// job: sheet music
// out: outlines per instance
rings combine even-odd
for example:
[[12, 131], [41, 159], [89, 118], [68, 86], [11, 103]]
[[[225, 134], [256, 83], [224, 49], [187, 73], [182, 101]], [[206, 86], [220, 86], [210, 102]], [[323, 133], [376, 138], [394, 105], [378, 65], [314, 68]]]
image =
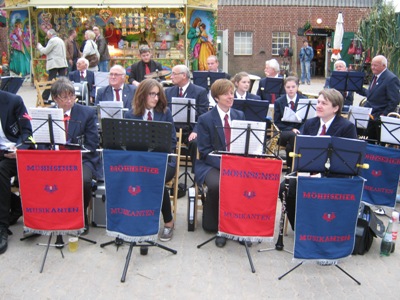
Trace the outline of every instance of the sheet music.
[[249, 123], [252, 130], [250, 133], [249, 148], [248, 153], [255, 155], [263, 153], [263, 145], [265, 136], [266, 126], [266, 122], [260, 122], [240, 120], [233, 120], [231, 127], [231, 139], [230, 152], [243, 154], [245, 153], [246, 139], [246, 130]]
[[183, 123], [187, 123], [188, 121], [188, 113], [189, 101], [190, 103], [190, 123], [195, 123], [196, 111], [195, 107], [196, 103], [196, 99], [191, 98], [172, 97], [171, 101], [172, 107], [172, 115], [175, 123], [176, 122]]
[[28, 112], [32, 119], [31, 122], [33, 133], [33, 137], [36, 143], [50, 143], [50, 136], [48, 120], [48, 115], [51, 115], [52, 119], [52, 123], [54, 139], [55, 144], [66, 144], [66, 139], [63, 109], [55, 108], [29, 108]]
[[284, 112], [284, 114], [281, 120], [285, 122], [301, 123], [302, 122], [302, 118], [299, 117], [291, 108], [287, 107], [285, 107]]
[[107, 118], [118, 119], [122, 119], [123, 117], [123, 101], [101, 101], [99, 104], [100, 119]]
[[355, 106], [350, 106], [348, 117], [349, 121], [356, 125], [357, 129], [358, 128], [366, 129], [368, 125], [369, 117], [372, 111], [372, 108]]
[[383, 142], [398, 145], [400, 144], [400, 119], [394, 118], [393, 117], [381, 116], [382, 125], [381, 126], [381, 139], [380, 137], [381, 142]]
[[[299, 99], [296, 112], [297, 116], [302, 120], [307, 120], [316, 116], [316, 107], [318, 100], [316, 99]], [[311, 103], [307, 116], [306, 117], [307, 108], [309, 104], [310, 103]]]

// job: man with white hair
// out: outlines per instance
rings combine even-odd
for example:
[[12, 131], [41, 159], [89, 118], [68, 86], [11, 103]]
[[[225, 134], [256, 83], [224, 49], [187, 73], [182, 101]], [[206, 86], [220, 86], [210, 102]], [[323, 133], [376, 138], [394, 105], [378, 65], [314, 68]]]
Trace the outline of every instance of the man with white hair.
[[126, 108], [131, 109], [134, 97], [137, 87], [129, 84], [125, 84], [126, 75], [126, 71], [124, 67], [120, 65], [115, 65], [110, 69], [109, 78], [109, 85], [105, 87], [100, 88], [97, 92], [95, 103], [96, 105], [103, 101], [123, 101], [123, 107]]
[[[53, 29], [47, 30], [47, 36], [49, 40], [45, 48], [41, 43], [37, 43], [37, 48], [40, 52], [42, 54], [46, 55], [46, 69], [49, 75], [48, 80], [50, 81], [59, 76], [66, 76], [67, 72], [68, 63], [66, 57], [66, 49], [64, 41], [60, 37], [59, 39], [57, 32]], [[50, 94], [50, 90], [45, 90], [42, 96], [44, 100], [48, 100]]]
[[[340, 91], [342, 94], [344, 98], [344, 105], [347, 106], [353, 105], [354, 97], [354, 93], [352, 92], [344, 91]], [[345, 72], [347, 72], [348, 69], [347, 68], [346, 62], [342, 60], [336, 60], [334, 64], [334, 71]], [[326, 80], [324, 87], [325, 88], [335, 88], [331, 86], [330, 85], [330, 77], [327, 77]]]
[[77, 70], [72, 72], [68, 73], [69, 80], [78, 83], [83, 82], [87, 82], [87, 86], [89, 94], [90, 99], [90, 103], [94, 103], [95, 91], [94, 85], [95, 81], [94, 76], [94, 72], [88, 70], [89, 65], [89, 61], [86, 58], [82, 57], [77, 60]]
[[[257, 95], [261, 97], [262, 100], [266, 100], [273, 104], [277, 98], [278, 98], [284, 94], [272, 94], [268, 93], [266, 89], [265, 90], [267, 79], [268, 78], [282, 78], [281, 74], [280, 73], [280, 66], [277, 60], [275, 59], [270, 59], [272, 60], [267, 60], [265, 63], [265, 67], [264, 71], [266, 76], [267, 77], [260, 80], [259, 85], [257, 92]], [[282, 82], [283, 84], [283, 79]]]

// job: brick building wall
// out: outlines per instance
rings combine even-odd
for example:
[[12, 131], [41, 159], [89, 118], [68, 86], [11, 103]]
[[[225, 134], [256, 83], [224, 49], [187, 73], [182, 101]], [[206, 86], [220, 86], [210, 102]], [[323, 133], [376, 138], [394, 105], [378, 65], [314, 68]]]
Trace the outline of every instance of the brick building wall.
[[[346, 32], [357, 32], [359, 20], [368, 14], [369, 8], [312, 7], [298, 6], [220, 6], [218, 8], [218, 30], [224, 30], [228, 29], [229, 57], [229, 73], [234, 74], [238, 72], [243, 71], [264, 77], [263, 71], [266, 60], [280, 57], [271, 55], [272, 47], [272, 32], [290, 32], [291, 38], [291, 47], [299, 50], [305, 37], [297, 35], [298, 28], [302, 28], [308, 19], [313, 28], [322, 28], [327, 27], [335, 29], [337, 16], [339, 12], [343, 12], [344, 24], [344, 28]], [[234, 31], [249, 31], [253, 32], [253, 56], [234, 56]], [[322, 24], [318, 25], [315, 20], [322, 18]], [[293, 41], [293, 35], [296, 39], [297, 44], [294, 48]], [[264, 50], [266, 53], [259, 53]]]

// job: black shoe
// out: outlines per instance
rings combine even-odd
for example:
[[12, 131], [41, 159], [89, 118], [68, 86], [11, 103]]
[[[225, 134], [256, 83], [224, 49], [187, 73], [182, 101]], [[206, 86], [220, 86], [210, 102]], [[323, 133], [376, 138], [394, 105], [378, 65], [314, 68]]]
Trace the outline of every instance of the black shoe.
[[64, 247], [64, 243], [62, 235], [57, 235], [55, 246], [58, 249], [62, 249]]
[[240, 244], [244, 246], [245, 246], [245, 242], [249, 248], [250, 247], [252, 246], [252, 242], [250, 241], [246, 241], [242, 240], [238, 242], [240, 243]]
[[215, 240], [215, 243], [217, 247], [221, 248], [225, 246], [226, 244], [226, 238], [224, 237], [217, 236]]
[[2, 254], [7, 250], [8, 244], [8, 233], [7, 228], [3, 227], [0, 227], [0, 254]]

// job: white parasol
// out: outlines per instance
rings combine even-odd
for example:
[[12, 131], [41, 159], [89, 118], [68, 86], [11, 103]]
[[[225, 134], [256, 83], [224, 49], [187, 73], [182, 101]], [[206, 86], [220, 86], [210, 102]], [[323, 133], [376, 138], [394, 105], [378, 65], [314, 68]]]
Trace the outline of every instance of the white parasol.
[[336, 22], [336, 25], [334, 37], [333, 48], [332, 53], [331, 60], [337, 60], [341, 58], [340, 52], [342, 49], [342, 41], [344, 33], [344, 29], [343, 24], [344, 23], [342, 14], [340, 11]]

